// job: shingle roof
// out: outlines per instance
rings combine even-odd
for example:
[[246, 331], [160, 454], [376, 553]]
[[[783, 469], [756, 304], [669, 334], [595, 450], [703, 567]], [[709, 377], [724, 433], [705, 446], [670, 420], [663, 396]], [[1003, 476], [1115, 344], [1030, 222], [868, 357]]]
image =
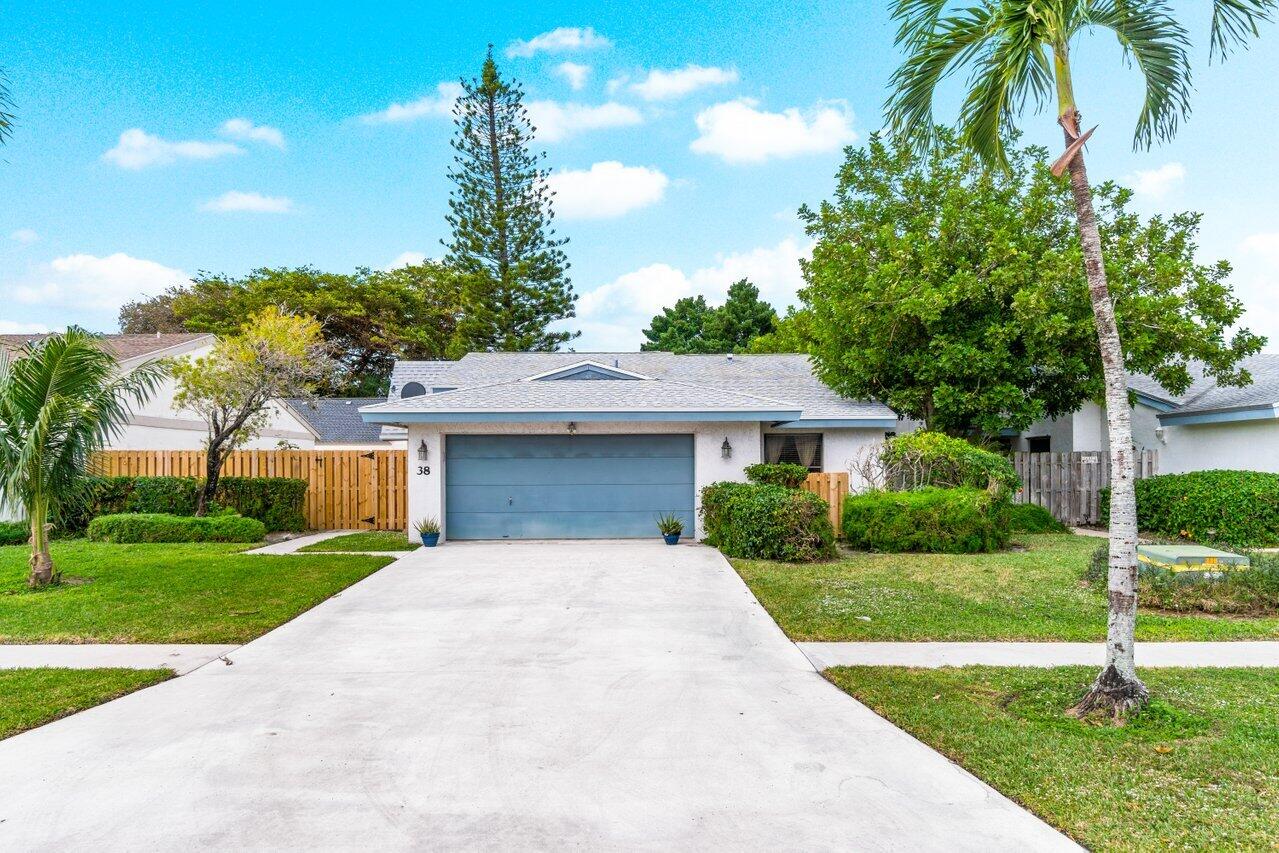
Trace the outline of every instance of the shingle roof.
[[[761, 408], [799, 410], [802, 418], [819, 420], [896, 419], [895, 413], [879, 402], [849, 400], [838, 395], [814, 376], [809, 359], [803, 355], [676, 355], [664, 352], [625, 352], [591, 353], [568, 352], [562, 353], [471, 353], [457, 361], [397, 362], [392, 375], [392, 391], [384, 411], [447, 411], [451, 407], [473, 410], [485, 407], [524, 410], [580, 408], [588, 402], [597, 407], [621, 410], [699, 408], [707, 410]], [[588, 361], [646, 376], [652, 380], [614, 380], [523, 382], [529, 377], [573, 365]], [[418, 381], [428, 388], [456, 388], [460, 390], [400, 400], [399, 392], [407, 382]]]
[[1214, 380], [1202, 376], [1201, 370], [1197, 370], [1197, 381], [1173, 412], [1179, 414], [1279, 405], [1279, 354], [1260, 354], [1243, 360], [1239, 365], [1251, 373], [1252, 383], [1242, 387], [1230, 387], [1218, 385]]
[[[167, 333], [163, 334], [112, 334], [103, 336], [105, 348], [121, 361], [126, 361], [154, 354], [177, 346], [213, 336], [208, 333]], [[0, 347], [11, 352], [19, 350], [28, 343], [32, 343], [48, 338], [49, 334], [0, 334]]]
[[313, 401], [301, 399], [289, 399], [285, 401], [291, 410], [306, 422], [319, 435], [318, 442], [328, 444], [353, 444], [376, 443], [380, 441], [380, 429], [378, 425], [364, 422], [359, 413], [360, 407], [385, 402], [380, 398], [320, 398]]

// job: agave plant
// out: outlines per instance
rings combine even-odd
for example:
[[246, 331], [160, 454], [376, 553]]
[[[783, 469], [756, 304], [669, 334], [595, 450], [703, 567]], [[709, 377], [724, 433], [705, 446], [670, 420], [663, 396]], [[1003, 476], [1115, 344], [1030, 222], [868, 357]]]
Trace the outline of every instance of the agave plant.
[[30, 588], [56, 583], [59, 576], [50, 553], [49, 536], [55, 522], [87, 500], [92, 455], [122, 431], [135, 407], [145, 402], [168, 371], [161, 363], [148, 362], [121, 376], [117, 360], [104, 349], [100, 337], [75, 328], [26, 345], [15, 358], [0, 351], [0, 501], [26, 510], [31, 530]]

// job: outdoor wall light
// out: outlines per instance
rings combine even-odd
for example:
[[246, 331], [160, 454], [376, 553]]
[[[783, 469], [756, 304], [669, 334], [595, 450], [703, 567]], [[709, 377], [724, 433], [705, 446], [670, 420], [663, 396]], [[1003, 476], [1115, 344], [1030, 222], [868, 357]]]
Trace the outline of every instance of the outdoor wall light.
[[577, 430], [577, 426], [575, 422], [568, 422], [567, 427], [567, 431], [569, 435], [575, 435]]
[[428, 446], [424, 439], [422, 439], [417, 450], [418, 460], [424, 462], [428, 461]]
[[732, 454], [732, 446], [727, 436], [726, 436], [721, 446], [721, 452], [722, 458], [727, 459], [731, 458]]

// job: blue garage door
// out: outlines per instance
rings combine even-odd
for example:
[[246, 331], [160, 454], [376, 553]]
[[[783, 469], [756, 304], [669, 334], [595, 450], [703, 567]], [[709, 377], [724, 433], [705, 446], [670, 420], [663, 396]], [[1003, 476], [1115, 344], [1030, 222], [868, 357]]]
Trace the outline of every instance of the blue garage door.
[[692, 534], [694, 518], [693, 443], [692, 435], [449, 435], [446, 440], [446, 537], [453, 539], [602, 538], [657, 537], [656, 516], [671, 512], [684, 518], [686, 532]]

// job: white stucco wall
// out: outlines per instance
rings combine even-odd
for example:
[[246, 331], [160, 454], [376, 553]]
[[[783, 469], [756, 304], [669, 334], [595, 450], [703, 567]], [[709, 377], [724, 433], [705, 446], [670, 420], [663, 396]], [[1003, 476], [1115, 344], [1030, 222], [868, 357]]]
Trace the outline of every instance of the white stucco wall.
[[1159, 473], [1175, 473], [1214, 469], [1236, 469], [1279, 473], [1279, 420], [1270, 419], [1227, 423], [1164, 427], [1164, 443], [1153, 445], [1159, 449]]
[[[1037, 421], [1016, 439], [1013, 450], [1025, 451], [1029, 449], [1027, 438], [1047, 435], [1050, 439], [1051, 452], [1098, 451], [1107, 450], [1109, 441], [1105, 408], [1093, 402], [1087, 402], [1071, 415], [1056, 419]], [[1155, 432], [1159, 425], [1156, 410], [1141, 404], [1132, 407], [1131, 418], [1134, 446], [1139, 449], [1157, 449], [1161, 447]]]

